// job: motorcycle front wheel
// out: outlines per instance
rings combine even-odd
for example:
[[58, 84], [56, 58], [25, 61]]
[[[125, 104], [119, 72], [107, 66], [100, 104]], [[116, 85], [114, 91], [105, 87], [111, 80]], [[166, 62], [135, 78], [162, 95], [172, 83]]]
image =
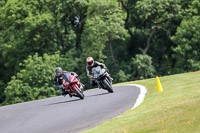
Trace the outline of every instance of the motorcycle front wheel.
[[84, 99], [84, 95], [82, 91], [80, 90], [75, 86], [74, 85], [73, 89], [77, 95], [80, 99]]
[[106, 89], [107, 89], [109, 93], [113, 93], [114, 92], [111, 84], [110, 85], [106, 79], [105, 80], [104, 78], [103, 83], [106, 87]]

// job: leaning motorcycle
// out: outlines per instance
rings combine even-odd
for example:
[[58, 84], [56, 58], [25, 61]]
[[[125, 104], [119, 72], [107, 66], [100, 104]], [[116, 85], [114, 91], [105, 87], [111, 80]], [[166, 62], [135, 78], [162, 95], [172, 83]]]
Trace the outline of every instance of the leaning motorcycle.
[[83, 90], [81, 88], [81, 83], [79, 81], [74, 75], [70, 74], [66, 74], [64, 77], [62, 82], [65, 89], [65, 92], [70, 94], [72, 96], [79, 97], [80, 99], [84, 99], [85, 95], [84, 97]]
[[104, 69], [103, 69], [99, 66], [95, 67], [92, 69], [93, 78], [96, 82], [98, 86], [99, 86], [103, 89], [107, 90], [109, 93], [113, 93], [114, 92], [112, 86], [112, 80], [113, 79], [109, 78], [109, 76], [108, 72]]

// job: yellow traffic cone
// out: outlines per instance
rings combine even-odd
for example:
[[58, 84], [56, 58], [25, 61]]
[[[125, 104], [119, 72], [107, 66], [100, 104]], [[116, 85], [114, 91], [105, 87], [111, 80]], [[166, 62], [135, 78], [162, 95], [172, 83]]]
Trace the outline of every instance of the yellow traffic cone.
[[158, 77], [157, 75], [156, 77], [157, 88], [157, 92], [162, 92], [163, 91], [162, 86]]

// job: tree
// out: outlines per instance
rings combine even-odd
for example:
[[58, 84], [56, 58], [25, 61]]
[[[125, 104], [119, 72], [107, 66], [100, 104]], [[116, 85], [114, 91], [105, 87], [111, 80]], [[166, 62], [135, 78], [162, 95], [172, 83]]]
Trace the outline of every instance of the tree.
[[125, 82], [129, 80], [130, 80], [131, 75], [129, 74], [126, 75], [123, 70], [120, 70], [117, 74], [117, 78], [116, 76], [117, 82]]
[[176, 32], [177, 27], [179, 26], [181, 22], [184, 17], [183, 10], [186, 10], [188, 7], [188, 1], [170, 0], [136, 0], [132, 1], [130, 0], [126, 0], [121, 2], [123, 6], [122, 6], [127, 15], [126, 20], [126, 27], [129, 31], [131, 38], [129, 45], [129, 49], [131, 49], [129, 55], [130, 58], [138, 54], [146, 54], [152, 57], [152, 64], [156, 69], [158, 73], [163, 75], [170, 74], [173, 68], [174, 64], [174, 60], [171, 55], [175, 52], [170, 48], [175, 45], [176, 45], [174, 41], [170, 39]]
[[178, 44], [177, 46], [172, 48], [174, 50], [175, 54], [173, 54], [173, 57], [176, 61], [174, 71], [174, 73], [179, 73], [187, 71], [193, 71], [200, 70], [200, 42], [199, 38], [200, 34], [200, 24], [199, 26], [200, 20], [200, 16], [193, 16], [192, 18], [188, 19], [187, 18], [183, 20], [180, 26], [177, 30], [176, 35], [171, 38]]
[[[5, 64], [3, 64], [6, 68], [11, 70], [15, 70], [14, 73], [17, 73], [19, 70], [19, 65], [28, 55], [33, 55], [37, 52], [39, 55], [43, 55], [45, 53], [52, 54], [58, 50], [62, 53], [66, 53], [71, 49], [75, 47], [79, 49], [81, 35], [84, 24], [85, 13], [87, 9], [87, 0], [70, 0], [66, 1], [58, 0], [52, 1], [30, 0], [8, 0], [1, 10], [2, 13], [1, 18], [2, 36], [2, 46], [5, 50], [1, 53], [4, 60]], [[76, 15], [80, 15], [80, 21], [78, 25], [74, 27], [71, 22]], [[12, 72], [8, 74], [8, 77], [12, 75], [13, 71], [9, 71]]]
[[99, 1], [91, 0], [90, 0], [88, 9], [87, 16], [86, 24], [84, 28], [83, 38], [82, 45], [84, 56], [84, 57], [91, 56], [95, 58], [95, 59], [99, 59], [100, 61], [106, 57], [103, 52], [105, 48], [110, 50], [110, 55], [112, 58], [113, 63], [117, 64], [116, 63], [113, 51], [112, 44], [111, 44], [113, 40], [119, 40], [124, 39], [125, 35], [126, 35], [126, 31], [124, 28], [124, 22], [122, 16], [122, 12], [118, 6], [118, 5], [117, 1], [113, 0], [106, 1], [104, 0]]
[[54, 70], [57, 65], [59, 65], [59, 62], [62, 60], [58, 52], [54, 55], [50, 56], [46, 54], [43, 55], [43, 57], [39, 57], [37, 53], [33, 56], [29, 56], [27, 60], [26, 61], [25, 59], [23, 64], [20, 65], [24, 67], [24, 68], [17, 73], [17, 76], [13, 76], [11, 81], [9, 82], [7, 87], [6, 87], [4, 92], [6, 97], [4, 104], [10, 104], [27, 101], [44, 98], [57, 95], [56, 94], [56, 93], [53, 81], [54, 74]]
[[55, 48], [53, 40], [53, 33], [50, 31], [53, 31], [53, 25], [52, 23], [54, 18], [52, 17], [51, 13], [47, 11], [43, 11], [44, 6], [41, 6], [46, 3], [40, 3], [40, 1], [30, 1], [26, 0], [20, 1], [16, 0], [10, 1], [12, 0], [8, 0], [4, 6], [2, 8], [1, 25], [3, 29], [2, 30], [2, 38], [3, 36], [2, 44], [4, 51], [0, 54], [2, 54], [2, 58], [4, 62], [3, 66], [7, 69], [15, 71], [9, 71], [8, 75], [4, 75], [7, 80], [9, 80], [10, 79], [6, 76], [12, 76], [14, 72], [15, 73], [19, 71], [19, 63], [20, 63], [25, 59], [26, 59], [28, 55], [32, 55], [36, 52], [37, 52], [41, 55], [46, 52], [54, 52], [54, 48]]
[[200, 69], [199, 65], [200, 63], [199, 52], [200, 54], [199, 39], [199, 24], [198, 24], [200, 20], [200, 10], [199, 12], [200, 6], [200, 2], [197, 0], [191, 0], [184, 3], [185, 10], [181, 10], [183, 11], [181, 12], [184, 17], [184, 18], [181, 23], [180, 26], [178, 26], [176, 33], [173, 37], [171, 37], [174, 42], [176, 42], [176, 45], [172, 47], [172, 49], [175, 53], [173, 55], [174, 62], [174, 66], [173, 73], [179, 73], [187, 71], [193, 71], [198, 70]]
[[[67, 53], [75, 48], [76, 48], [78, 53], [76, 56], [80, 55], [81, 51], [80, 46], [81, 35], [83, 30], [85, 15], [87, 8], [87, 0], [56, 0], [52, 1], [46, 0], [2, 0], [0, 3], [0, 21], [0, 59], [1, 57], [0, 64], [1, 65], [0, 72], [0, 81], [2, 81], [0, 85], [0, 92], [3, 92], [5, 87], [4, 85], [11, 80], [11, 77], [15, 75], [19, 72], [21, 68], [19, 64], [29, 56], [33, 56], [36, 52], [41, 56], [45, 53], [50, 54], [54, 54], [55, 51], [59, 50], [63, 54]], [[75, 27], [72, 23], [73, 19], [76, 15], [80, 17], [79, 23]], [[3, 95], [0, 100], [3, 99]], [[6, 71], [6, 73], [3, 72]]]

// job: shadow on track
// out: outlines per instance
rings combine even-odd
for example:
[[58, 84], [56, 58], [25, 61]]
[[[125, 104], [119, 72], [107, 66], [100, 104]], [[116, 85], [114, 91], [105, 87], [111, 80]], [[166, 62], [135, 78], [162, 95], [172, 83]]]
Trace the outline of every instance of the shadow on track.
[[82, 99], [73, 99], [75, 100], [71, 100], [60, 102], [48, 104], [45, 106], [52, 105], [60, 104], [73, 102], [81, 100]]
[[[54, 105], [68, 103], [77, 101], [81, 100], [80, 101], [83, 99], [72, 99], [74, 100], [69, 100], [60, 102], [52, 103], [45, 105], [44, 106]], [[103, 93], [97, 94], [86, 96], [84, 97], [92, 97], [104, 95], [109, 94], [110, 93], [107, 92]]]
[[107, 92], [105, 93], [96, 94], [87, 96], [85, 97], [92, 97], [96, 96], [110, 94]]

